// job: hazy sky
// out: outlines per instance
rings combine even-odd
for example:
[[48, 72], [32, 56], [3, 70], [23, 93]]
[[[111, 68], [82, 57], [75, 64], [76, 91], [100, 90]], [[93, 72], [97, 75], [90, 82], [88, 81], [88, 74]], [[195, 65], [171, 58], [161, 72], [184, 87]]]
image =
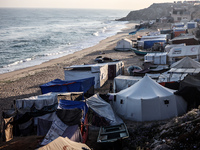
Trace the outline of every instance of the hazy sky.
[[136, 10], [146, 8], [150, 6], [151, 4], [155, 3], [174, 2], [174, 0], [146, 0], [148, 1], [142, 0], [0, 0], [0, 7], [23, 7], [28, 8], [26, 7], [37, 8], [89, 8], [98, 9], [123, 9]]

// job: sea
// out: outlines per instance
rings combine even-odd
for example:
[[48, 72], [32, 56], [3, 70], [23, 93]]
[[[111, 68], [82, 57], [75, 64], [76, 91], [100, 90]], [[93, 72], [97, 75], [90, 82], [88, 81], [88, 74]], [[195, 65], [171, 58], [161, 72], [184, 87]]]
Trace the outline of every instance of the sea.
[[50, 60], [62, 57], [83, 49], [94, 46], [102, 40], [114, 35], [122, 29], [126, 27], [127, 22], [123, 21], [115, 21], [115, 20], [126, 16], [130, 12], [129, 10], [125, 10], [81, 9], [53, 9], [31, 8], [0, 8], [0, 74], [10, 72], [28, 67], [34, 66]]

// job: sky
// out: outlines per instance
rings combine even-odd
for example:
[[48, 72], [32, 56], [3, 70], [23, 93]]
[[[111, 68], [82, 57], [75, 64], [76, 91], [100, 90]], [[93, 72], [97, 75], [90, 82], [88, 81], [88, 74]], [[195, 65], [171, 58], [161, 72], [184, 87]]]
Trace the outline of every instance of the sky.
[[23, 8], [78, 8], [89, 9], [87, 8], [94, 9], [120, 9], [137, 10], [149, 7], [151, 4], [155, 3], [174, 2], [174, 0], [150, 0], [146, 1], [142, 0], [0, 0], [0, 7]]

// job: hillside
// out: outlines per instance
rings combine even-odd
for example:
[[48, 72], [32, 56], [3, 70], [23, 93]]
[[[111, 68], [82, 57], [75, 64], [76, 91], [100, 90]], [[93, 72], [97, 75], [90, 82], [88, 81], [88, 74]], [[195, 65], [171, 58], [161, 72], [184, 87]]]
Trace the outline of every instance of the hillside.
[[192, 17], [195, 18], [200, 18], [200, 6], [194, 6], [185, 4], [169, 3], [155, 3], [153, 4], [147, 8], [139, 10], [133, 11], [132, 11], [125, 17], [117, 20], [119, 21], [123, 21], [140, 20], [152, 20], [163, 17], [168, 17], [170, 16], [170, 12], [173, 6], [178, 7], [182, 5], [187, 5], [188, 8], [191, 13]]

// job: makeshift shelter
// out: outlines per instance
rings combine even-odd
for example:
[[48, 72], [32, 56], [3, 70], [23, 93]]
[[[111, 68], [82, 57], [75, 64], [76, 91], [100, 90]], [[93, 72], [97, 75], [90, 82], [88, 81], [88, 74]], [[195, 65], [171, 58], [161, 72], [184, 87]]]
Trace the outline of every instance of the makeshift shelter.
[[144, 57], [144, 61], [150, 61], [154, 64], [167, 64], [167, 53], [165, 52], [161, 53], [147, 53]]
[[114, 79], [116, 76], [124, 74], [124, 62], [122, 61], [115, 61], [113, 62], [101, 63], [102, 65], [106, 64], [104, 65], [108, 64], [108, 79]]
[[176, 73], [183, 74], [183, 73], [196, 74], [200, 72], [200, 63], [194, 60], [189, 57], [185, 57], [183, 58], [177, 62], [173, 63], [170, 67], [171, 68], [168, 72], [172, 74], [172, 73]]
[[186, 29], [182, 27], [174, 27], [173, 29], [174, 37], [177, 37], [181, 35], [181, 34], [185, 34], [186, 33]]
[[182, 46], [186, 46], [185, 43], [180, 43], [182, 44], [167, 44], [165, 47], [165, 52], [169, 53], [167, 52], [169, 52], [171, 48], [176, 47], [180, 46], [178, 47]]
[[170, 44], [180, 44], [185, 43], [185, 45], [199, 45], [199, 41], [198, 38], [197, 38], [193, 35], [181, 35], [183, 36], [179, 36], [174, 38], [169, 41]]
[[153, 47], [155, 43], [159, 43], [163, 46], [166, 42], [167, 41], [166, 38], [153, 38], [151, 39], [147, 39], [141, 40], [136, 43], [138, 43], [138, 47], [142, 49], [148, 49]]
[[155, 39], [162, 38], [167, 39], [167, 36], [169, 35], [165, 34], [157, 34], [159, 35], [154, 35], [142, 36], [140, 39], [140, 41], [143, 41], [149, 39]]
[[40, 110], [44, 107], [46, 106], [50, 106], [54, 105], [58, 103], [57, 96], [58, 93], [49, 93], [45, 94], [36, 96], [28, 97], [30, 98], [19, 99], [15, 100], [16, 109], [18, 110], [23, 109], [27, 109], [29, 112], [32, 108], [33, 111], [33, 107], [38, 110]]
[[60, 136], [65, 137], [67, 137], [72, 140], [78, 142], [82, 142], [82, 138], [80, 130], [78, 125], [73, 125], [69, 126], [62, 122], [57, 116], [56, 114], [55, 116], [51, 126], [41, 144], [42, 145], [46, 145], [53, 141]]
[[54, 140], [50, 143], [45, 146], [42, 147], [37, 150], [51, 150], [55, 149], [59, 150], [63, 149], [62, 150], [66, 149], [69, 150], [90, 150], [90, 148], [85, 144], [77, 142], [75, 142], [66, 137], [64, 138], [59, 136], [59, 137]]
[[6, 141], [10, 140], [14, 136], [18, 136], [23, 135], [25, 136], [30, 134], [34, 132], [34, 126], [38, 125], [37, 124], [37, 120], [35, 123], [35, 118], [41, 116], [55, 112], [57, 108], [58, 104], [57, 98], [57, 94], [53, 93], [50, 93], [46, 94], [37, 96], [33, 96], [28, 98], [15, 100], [14, 103], [14, 108], [4, 112], [2, 116], [4, 120], [5, 124], [4, 125], [4, 140]]
[[197, 28], [198, 24], [197, 26], [197, 22], [187, 22], [186, 24], [186, 28], [189, 29]]
[[172, 39], [173, 37], [173, 30], [171, 29], [162, 29], [161, 31], [160, 29], [160, 34], [167, 34], [167, 39]]
[[78, 80], [86, 78], [94, 77], [95, 83], [94, 87], [95, 89], [99, 88], [104, 85], [104, 84], [108, 79], [108, 64], [93, 64], [89, 65], [78, 65], [67, 67], [64, 68], [65, 77], [65, 81], [69, 81]]
[[118, 75], [120, 76], [115, 77], [114, 79], [113, 88], [113, 92], [116, 93], [131, 86], [141, 79], [142, 79], [142, 77], [130, 76]]
[[[87, 117], [86, 115], [88, 108], [85, 102], [81, 101], [61, 100], [60, 100], [58, 104], [58, 108], [56, 111], [56, 116], [55, 116], [50, 129], [49, 130], [41, 144], [41, 145], [45, 145], [56, 139], [56, 138], [60, 136], [67, 137], [74, 140], [75, 141], [80, 142], [84, 142], [85, 144], [88, 134], [88, 125], [86, 125], [87, 121]], [[84, 131], [79, 129], [79, 126], [83, 127], [87, 130]], [[83, 126], [80, 125], [83, 124]], [[71, 128], [71, 130], [68, 129]]]
[[153, 80], [150, 77], [146, 76], [140, 80], [136, 83], [130, 87], [124, 90], [123, 90], [116, 94], [116, 99], [113, 100], [113, 105], [114, 109], [122, 118], [131, 120], [136, 121], [144, 121], [163, 120], [178, 116], [186, 112], [187, 107], [187, 103], [184, 101], [182, 97], [175, 95], [174, 94], [174, 90], [171, 90], [164, 87]]
[[89, 94], [94, 94], [94, 90], [93, 90], [95, 82], [94, 84], [94, 77], [90, 77], [92, 78], [86, 78], [78, 80], [66, 81], [60, 79], [56, 79], [47, 83], [44, 84], [40, 86], [42, 93], [43, 94], [45, 94], [51, 92], [83, 92], [85, 93], [89, 91], [90, 92], [92, 92]]
[[[58, 111], [60, 112], [61, 111], [57, 109], [58, 107], [58, 102], [63, 101], [59, 99], [65, 99], [71, 100], [71, 102], [77, 103], [77, 101], [72, 101], [75, 100], [82, 100], [83, 94], [83, 92], [74, 92], [70, 93], [49, 93], [37, 96], [33, 96], [28, 98], [20, 99], [15, 100], [14, 103], [15, 104], [14, 108], [10, 110], [4, 111], [2, 116], [4, 121], [4, 123], [3, 136], [5, 141], [12, 139], [13, 135], [16, 136], [24, 136], [32, 134], [35, 134], [45, 136], [51, 127], [53, 122], [54, 122], [57, 117]], [[73, 126], [77, 124], [69, 124], [71, 125], [69, 129], [66, 129], [65, 135], [69, 137], [71, 139], [80, 139], [81, 135], [79, 135], [79, 129], [80, 128]], [[67, 122], [73, 123], [73, 121], [71, 120]], [[70, 134], [67, 133], [70, 128]], [[81, 113], [82, 115], [82, 111], [77, 111]], [[67, 113], [69, 114], [72, 112], [71, 111]], [[67, 118], [69, 118], [69, 115], [68, 116]], [[74, 110], [73, 113], [74, 115]], [[73, 133], [71, 132], [74, 131]]]
[[116, 115], [111, 106], [111, 105], [100, 97], [99, 94], [96, 94], [91, 97], [87, 99], [86, 98], [86, 102], [89, 108], [91, 109], [100, 116], [105, 118], [109, 123], [109, 125], [117, 125], [123, 123], [123, 121]]
[[178, 81], [176, 82], [183, 80], [184, 78], [187, 74], [188, 73], [178, 74], [171, 74], [167, 72], [161, 74], [160, 75], [157, 80], [158, 83], [165, 82], [169, 82]]
[[179, 90], [176, 92], [175, 93], [175, 94], [180, 95], [187, 101], [188, 105], [188, 110], [190, 110], [194, 108], [198, 108], [200, 104], [200, 73], [199, 73], [195, 75], [189, 75], [189, 74], [181, 81], [180, 82]]
[[184, 23], [182, 22], [177, 22], [179, 23], [175, 23], [171, 24], [171, 28], [173, 28], [184, 27]]
[[117, 42], [117, 47], [116, 45], [115, 50], [122, 51], [127, 51], [131, 50], [132, 46], [133, 48], [132, 44], [132, 41], [128, 39], [123, 39]]
[[168, 54], [167, 53], [169, 64], [170, 64], [174, 63], [176, 59], [178, 59], [188, 56], [195, 58], [197, 59], [195, 60], [199, 60], [200, 56], [200, 46], [198, 45], [192, 45], [188, 46], [179, 46], [171, 48]]

